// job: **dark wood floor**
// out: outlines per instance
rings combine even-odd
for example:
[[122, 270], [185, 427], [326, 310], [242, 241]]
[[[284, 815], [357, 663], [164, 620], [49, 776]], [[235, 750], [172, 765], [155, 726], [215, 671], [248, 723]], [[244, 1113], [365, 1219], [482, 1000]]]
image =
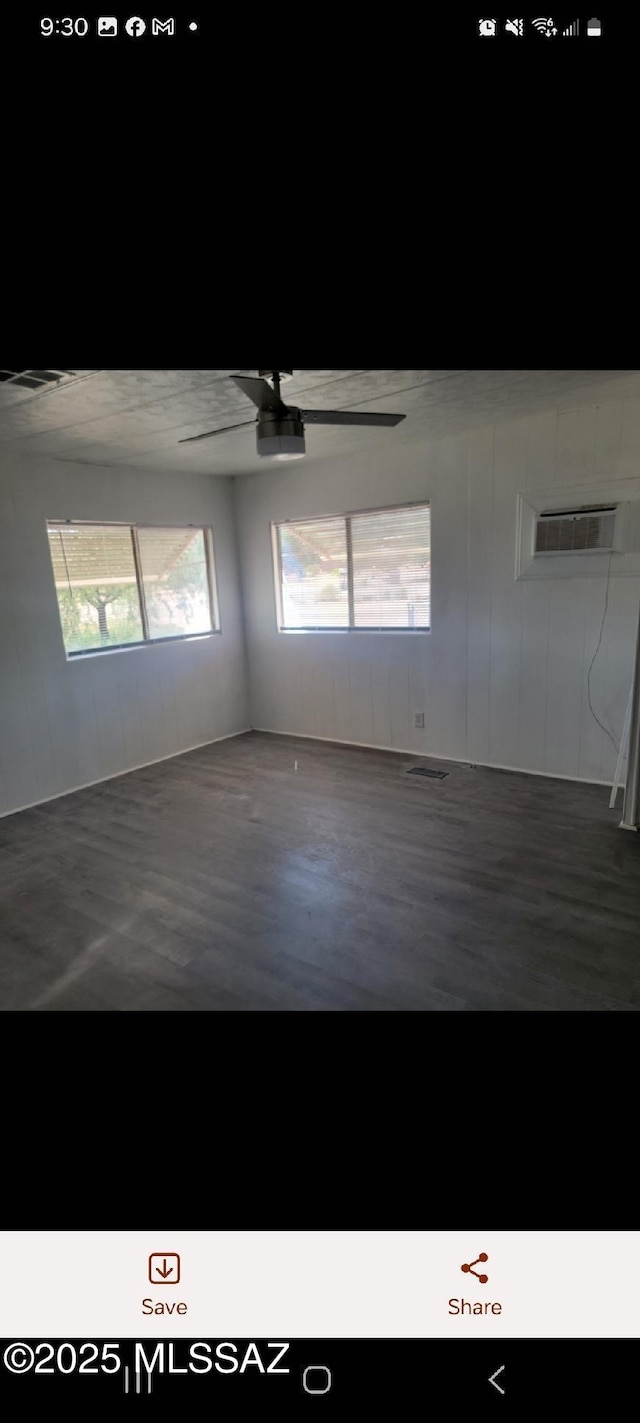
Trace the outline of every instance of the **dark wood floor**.
[[438, 782], [405, 774], [413, 759], [400, 755], [251, 732], [0, 820], [0, 1007], [4, 1010], [635, 1010], [640, 1007], [640, 837], [617, 829], [621, 813], [609, 811], [607, 789], [436, 761], [450, 776]]

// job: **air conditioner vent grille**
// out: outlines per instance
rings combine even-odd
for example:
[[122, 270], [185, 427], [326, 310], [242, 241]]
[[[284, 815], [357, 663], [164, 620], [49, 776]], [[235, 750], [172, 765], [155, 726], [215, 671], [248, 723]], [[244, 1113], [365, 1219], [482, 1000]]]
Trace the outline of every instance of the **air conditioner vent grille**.
[[535, 542], [535, 554], [575, 553], [589, 551], [608, 551], [614, 549], [616, 506], [605, 508], [589, 508], [542, 513], [536, 521]]

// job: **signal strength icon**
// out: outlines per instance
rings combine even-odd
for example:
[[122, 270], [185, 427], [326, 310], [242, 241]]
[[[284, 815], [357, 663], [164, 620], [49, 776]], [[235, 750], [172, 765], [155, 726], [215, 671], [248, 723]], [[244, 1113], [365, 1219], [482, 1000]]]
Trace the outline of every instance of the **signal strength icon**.
[[579, 20], [577, 19], [569, 25], [562, 31], [563, 35], [570, 36], [579, 36]]

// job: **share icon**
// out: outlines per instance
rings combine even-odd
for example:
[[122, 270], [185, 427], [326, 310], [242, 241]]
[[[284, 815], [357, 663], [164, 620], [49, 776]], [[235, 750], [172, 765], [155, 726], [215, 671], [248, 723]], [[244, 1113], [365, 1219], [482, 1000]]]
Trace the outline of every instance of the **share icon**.
[[472, 1274], [478, 1279], [480, 1283], [485, 1284], [488, 1282], [488, 1275], [484, 1273], [480, 1274], [472, 1268], [479, 1263], [484, 1263], [489, 1259], [488, 1254], [482, 1252], [478, 1258], [469, 1264], [462, 1264], [461, 1269], [463, 1273], [468, 1273]]

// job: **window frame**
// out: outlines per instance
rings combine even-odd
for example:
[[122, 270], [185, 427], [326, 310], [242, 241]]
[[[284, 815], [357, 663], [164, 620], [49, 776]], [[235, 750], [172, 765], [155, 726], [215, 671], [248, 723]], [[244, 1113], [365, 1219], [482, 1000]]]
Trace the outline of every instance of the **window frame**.
[[[112, 653], [171, 643], [205, 639], [221, 633], [215, 551], [212, 525], [193, 523], [164, 522], [159, 523], [96, 519], [47, 518], [45, 524], [49, 556], [63, 648], [67, 662], [95, 656], [100, 657]], [[141, 621], [144, 637], [139, 641], [108, 645], [69, 652], [65, 645], [54, 574], [49, 537], [50, 525], [99, 528], [115, 528], [130, 529]], [[158, 529], [181, 529], [199, 531], [203, 534], [204, 551], [210, 614], [212, 625], [211, 630], [195, 633], [181, 633], [155, 638], [148, 637], [149, 626], [138, 532]]]
[[432, 532], [432, 502], [429, 498], [396, 504], [348, 510], [337, 514], [311, 515], [271, 521], [271, 537], [273, 557], [276, 627], [279, 634], [296, 635], [305, 634], [334, 635], [341, 636], [347, 634], [408, 635], [413, 636], [417, 634], [429, 635], [432, 630], [431, 607], [431, 563], [429, 579], [429, 602], [430, 622], [429, 627], [371, 627], [350, 625], [343, 627], [327, 627], [289, 628], [283, 625], [284, 615], [282, 593], [282, 552], [279, 531], [285, 527], [341, 519], [345, 521], [347, 560], [347, 583], [349, 614], [350, 620], [354, 615], [354, 580], [351, 520], [357, 516], [394, 513], [414, 509], [428, 509], [430, 520], [430, 537]]

